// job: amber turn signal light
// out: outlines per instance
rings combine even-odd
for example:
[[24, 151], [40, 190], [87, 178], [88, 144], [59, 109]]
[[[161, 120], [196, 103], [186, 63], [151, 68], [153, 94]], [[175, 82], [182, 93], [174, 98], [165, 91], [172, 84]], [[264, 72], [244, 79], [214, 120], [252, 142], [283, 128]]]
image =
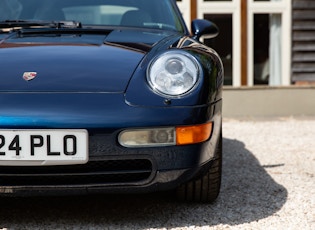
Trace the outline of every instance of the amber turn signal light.
[[209, 139], [212, 132], [213, 123], [206, 123], [206, 124], [187, 126], [176, 127], [176, 145], [182, 145], [199, 143], [205, 141]]

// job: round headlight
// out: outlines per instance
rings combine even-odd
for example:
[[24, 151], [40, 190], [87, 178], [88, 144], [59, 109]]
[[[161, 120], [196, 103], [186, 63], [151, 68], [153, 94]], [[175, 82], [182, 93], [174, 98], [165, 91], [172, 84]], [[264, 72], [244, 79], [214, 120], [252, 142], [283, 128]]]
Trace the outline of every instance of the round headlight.
[[166, 52], [159, 56], [150, 63], [147, 73], [147, 77], [149, 84], [154, 91], [164, 96], [171, 97], [178, 97], [184, 95], [188, 93], [195, 87], [198, 82], [199, 78], [200, 67], [196, 59], [190, 54], [186, 52], [177, 50], [175, 51], [170, 51]]

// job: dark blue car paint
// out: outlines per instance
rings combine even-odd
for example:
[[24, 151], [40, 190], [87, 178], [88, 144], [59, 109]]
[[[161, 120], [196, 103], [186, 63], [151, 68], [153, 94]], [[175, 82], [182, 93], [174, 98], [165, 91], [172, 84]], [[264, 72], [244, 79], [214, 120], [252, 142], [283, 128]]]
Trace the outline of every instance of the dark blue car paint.
[[[39, 193], [52, 191], [55, 195], [57, 190], [75, 192], [122, 191], [151, 191], [174, 188], [180, 184], [191, 179], [208, 163], [212, 160], [221, 131], [222, 85], [223, 72], [220, 60], [216, 53], [185, 35], [170, 31], [146, 30], [137, 30], [118, 28], [103, 35], [90, 33], [53, 33], [49, 36], [35, 33], [21, 35], [17, 32], [5, 36], [0, 34], [0, 56], [5, 58], [0, 58], [0, 129], [88, 129], [90, 137], [90, 161], [118, 159], [149, 159], [153, 166], [152, 174], [147, 180], [135, 183], [119, 184], [58, 185], [53, 187], [43, 185], [10, 187], [15, 192], [28, 192]], [[170, 99], [156, 95], [146, 82], [146, 70], [152, 58], [168, 49], [182, 49], [193, 54], [202, 66], [201, 82], [193, 92], [181, 98]], [[193, 145], [152, 148], [125, 148], [118, 144], [117, 137], [120, 131], [130, 128], [163, 127], [201, 124], [211, 121], [215, 125], [210, 139], [205, 142]], [[27, 82], [22, 78], [23, 72], [34, 71], [38, 74], [34, 80]]]

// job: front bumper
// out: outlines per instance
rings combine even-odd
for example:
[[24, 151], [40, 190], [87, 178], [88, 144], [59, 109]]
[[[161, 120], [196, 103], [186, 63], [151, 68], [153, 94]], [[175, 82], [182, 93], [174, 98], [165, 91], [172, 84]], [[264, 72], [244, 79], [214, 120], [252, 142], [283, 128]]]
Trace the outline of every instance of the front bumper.
[[1, 180], [0, 193], [3, 195], [55, 195], [74, 194], [95, 193], [104, 192], [108, 193], [117, 192], [147, 192], [174, 189], [182, 183], [191, 179], [198, 173], [201, 168], [209, 163], [214, 156], [217, 134], [213, 133], [211, 139], [203, 143], [194, 145], [154, 148], [132, 149], [127, 149], [117, 146], [110, 149], [112, 152], [106, 155], [102, 154], [103, 149], [108, 153], [107, 144], [100, 145], [97, 139], [102, 137], [91, 138], [91, 143], [90, 148], [94, 148], [96, 154], [90, 157], [90, 161], [84, 165], [62, 166], [24, 167], [18, 166], [14, 167], [10, 166], [6, 167], [4, 166], [0, 167]]
[[[196, 176], [201, 169], [212, 162], [221, 130], [221, 101], [208, 106], [198, 107], [172, 108], [152, 108], [130, 107], [118, 100], [114, 100], [115, 107], [109, 106], [100, 108], [100, 99], [97, 104], [95, 101], [99, 95], [91, 95], [84, 96], [79, 104], [74, 104], [70, 95], [64, 99], [62, 104], [57, 100], [50, 101], [49, 111], [46, 111], [40, 107], [44, 106], [45, 100], [41, 103], [21, 104], [8, 114], [9, 120], [3, 115], [1, 124], [3, 128], [67, 128], [87, 128], [90, 135], [89, 145], [90, 159], [86, 165], [30, 167], [16, 166], [0, 166], [0, 195], [46, 195], [79, 194], [105, 192], [145, 192], [172, 189]], [[214, 125], [210, 139], [199, 144], [179, 146], [140, 148], [127, 148], [119, 145], [117, 141], [118, 134], [124, 129], [132, 127], [161, 127], [166, 126], [204, 123], [212, 121]], [[117, 111], [124, 111], [126, 116], [117, 116]], [[30, 112], [19, 113], [23, 109], [28, 112], [27, 105], [31, 107]], [[2, 114], [9, 112], [8, 106]], [[13, 100], [12, 109], [15, 104], [16, 100]], [[81, 110], [81, 114], [76, 114]]]

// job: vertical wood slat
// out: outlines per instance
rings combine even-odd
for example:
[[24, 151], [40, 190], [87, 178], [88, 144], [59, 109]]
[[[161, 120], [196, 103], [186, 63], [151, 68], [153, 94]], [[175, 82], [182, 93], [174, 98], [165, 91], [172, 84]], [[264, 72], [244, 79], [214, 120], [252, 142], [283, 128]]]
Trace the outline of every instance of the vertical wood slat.
[[191, 20], [193, 20], [197, 18], [197, 0], [192, 0], [190, 1], [191, 7]]

